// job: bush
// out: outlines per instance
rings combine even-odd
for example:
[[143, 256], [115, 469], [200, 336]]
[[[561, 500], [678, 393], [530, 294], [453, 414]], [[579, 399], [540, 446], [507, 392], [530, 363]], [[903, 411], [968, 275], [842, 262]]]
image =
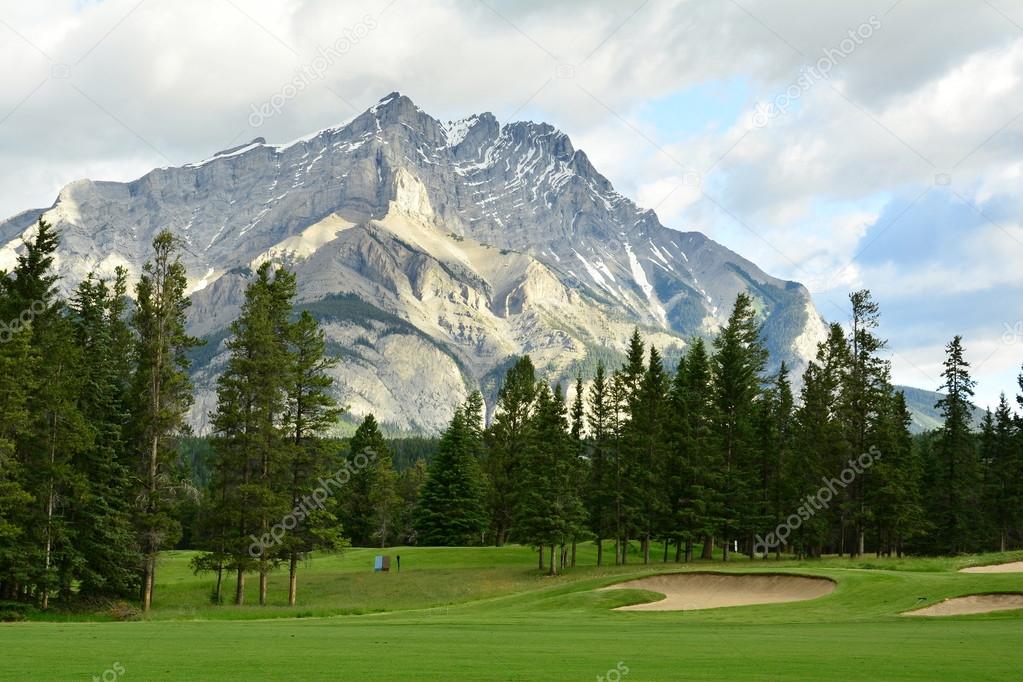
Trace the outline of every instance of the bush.
[[13, 622], [25, 620], [32, 609], [31, 605], [25, 603], [6, 601], [0, 601], [0, 622]]
[[110, 606], [107, 613], [116, 620], [123, 621], [127, 621], [136, 620], [140, 617], [141, 613], [135, 605], [125, 601], [115, 601]]

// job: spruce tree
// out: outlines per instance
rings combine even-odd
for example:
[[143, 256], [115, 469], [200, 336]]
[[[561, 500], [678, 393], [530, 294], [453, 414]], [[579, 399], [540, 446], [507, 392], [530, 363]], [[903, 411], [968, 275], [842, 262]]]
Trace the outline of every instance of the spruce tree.
[[292, 509], [302, 509], [296, 527], [285, 537], [283, 545], [288, 554], [289, 576], [289, 605], [295, 605], [297, 600], [297, 571], [299, 559], [318, 549], [335, 550], [344, 545], [342, 529], [330, 507], [317, 498], [331, 492], [320, 488], [320, 481], [332, 475], [331, 466], [333, 459], [323, 437], [336, 422], [342, 411], [329, 391], [334, 382], [329, 372], [337, 363], [336, 359], [327, 356], [325, 334], [309, 311], [303, 311], [289, 330], [289, 370], [285, 385], [286, 401], [284, 420], [289, 442], [285, 447], [289, 458], [287, 465]]
[[501, 546], [507, 541], [512, 530], [516, 502], [515, 493], [519, 486], [521, 470], [521, 459], [526, 443], [526, 429], [536, 395], [536, 383], [535, 370], [531, 360], [527, 355], [517, 360], [507, 372], [498, 394], [493, 421], [488, 431], [488, 445], [483, 467], [487, 477], [491, 525], [495, 546]]
[[767, 353], [761, 342], [760, 334], [752, 299], [746, 293], [740, 293], [727, 323], [714, 340], [714, 397], [715, 429], [720, 449], [720, 494], [723, 501], [721, 530], [724, 542], [724, 559], [728, 561], [729, 541], [742, 535], [753, 536], [754, 485], [751, 464], [755, 454], [754, 406], [760, 395], [762, 374], [767, 358]]
[[138, 588], [138, 575], [134, 569], [141, 563], [134, 540], [131, 502], [133, 491], [132, 469], [125, 442], [125, 428], [127, 419], [126, 388], [131, 379], [127, 368], [120, 358], [126, 325], [123, 319], [123, 293], [125, 273], [121, 269], [112, 289], [91, 274], [78, 285], [71, 307], [71, 318], [75, 333], [75, 342], [82, 354], [79, 376], [83, 389], [79, 396], [79, 408], [86, 422], [89, 434], [89, 445], [78, 453], [72, 464], [81, 477], [81, 484], [76, 495], [78, 502], [71, 514], [75, 542], [83, 561], [73, 569], [81, 594], [106, 594], [123, 596]]
[[611, 453], [613, 442], [612, 406], [610, 402], [610, 388], [603, 362], [598, 362], [595, 375], [588, 394], [586, 418], [589, 428], [589, 435], [587, 452], [589, 464], [586, 481], [585, 502], [587, 511], [588, 529], [595, 539], [597, 550], [597, 566], [603, 565], [603, 540], [614, 533], [614, 503]]
[[397, 478], [393, 468], [390, 450], [374, 416], [368, 414], [351, 439], [349, 461], [354, 464], [360, 455], [369, 457], [369, 463], [362, 467], [355, 466], [351, 479], [342, 494], [341, 509], [342, 521], [353, 543], [359, 546], [386, 545], [399, 505], [396, 489]]
[[668, 382], [658, 350], [651, 345], [649, 353], [649, 361], [640, 381], [635, 399], [631, 401], [631, 413], [627, 432], [627, 446], [630, 451], [629, 492], [631, 496], [629, 506], [633, 514], [632, 521], [641, 541], [641, 549], [644, 563], [649, 563], [651, 543], [656, 533], [664, 530], [664, 520], [668, 490], [664, 484], [668, 442], [666, 430]]
[[[878, 337], [875, 332], [879, 322], [879, 306], [873, 299], [869, 290], [860, 290], [850, 294], [852, 331], [849, 337], [849, 363], [841, 391], [841, 407], [845, 438], [854, 457], [858, 457], [869, 451], [872, 445], [876, 448], [878, 423], [880, 416], [878, 410], [891, 392], [890, 377], [890, 363], [878, 355], [886, 346], [886, 342]], [[848, 548], [851, 556], [859, 556], [864, 552], [866, 530], [874, 524], [874, 514], [869, 503], [876, 473], [869, 469], [858, 473], [846, 491], [847, 495], [843, 508], [846, 522], [854, 538]]]
[[473, 437], [460, 407], [441, 439], [420, 494], [414, 522], [417, 544], [431, 546], [475, 545], [479, 543], [487, 525], [485, 485], [477, 463], [471, 452]]
[[[785, 477], [789, 483], [787, 507], [793, 510], [808, 502], [808, 496], [816, 496], [825, 480], [838, 475], [849, 458], [849, 446], [845, 439], [841, 414], [841, 390], [849, 363], [849, 352], [845, 333], [841, 325], [834, 323], [829, 326], [827, 338], [818, 345], [815, 359], [809, 363], [803, 375], [800, 405], [795, 412], [794, 446]], [[833, 492], [829, 489], [826, 498], [809, 504], [817, 511], [792, 531], [789, 541], [799, 558], [818, 557], [825, 552], [833, 537], [841, 532], [832, 530], [841, 526], [842, 489]]]
[[934, 541], [939, 552], [958, 553], [977, 550], [981, 531], [981, 519], [979, 511], [981, 480], [976, 440], [971, 432], [972, 399], [975, 383], [969, 373], [969, 364], [966, 360], [961, 337], [957, 335], [946, 345], [946, 357], [942, 374], [944, 382], [941, 388], [944, 395], [936, 404], [944, 419], [935, 444], [936, 488], [932, 494], [931, 517], [935, 524]]
[[193, 399], [186, 352], [201, 343], [185, 332], [185, 315], [190, 302], [185, 293], [187, 282], [185, 268], [178, 255], [179, 244], [170, 232], [163, 231], [153, 241], [153, 259], [145, 264], [136, 288], [136, 308], [131, 322], [136, 338], [134, 354], [136, 364], [131, 393], [133, 447], [138, 454], [136, 472], [142, 483], [140, 506], [136, 514], [136, 526], [143, 557], [141, 584], [141, 601], [144, 612], [151, 608], [157, 556], [160, 550], [173, 543], [179, 532], [178, 524], [171, 512], [177, 488], [174, 473], [176, 454], [176, 437], [185, 429], [185, 414]]
[[983, 424], [981, 446], [981, 460], [984, 482], [984, 495], [983, 506], [990, 520], [995, 540], [994, 544], [1003, 552], [1008, 549], [1011, 537], [1019, 535], [1023, 525], [1023, 451], [1020, 447], [1020, 437], [1005, 394], [1001, 393], [994, 415], [988, 410]]
[[59, 238], [50, 225], [40, 219], [32, 237], [25, 242], [11, 278], [4, 281], [8, 311], [5, 319], [18, 321], [18, 329], [26, 328], [34, 374], [26, 402], [27, 426], [15, 446], [24, 491], [33, 497], [34, 504], [23, 510], [20, 524], [31, 549], [27, 572], [39, 605], [48, 608], [51, 594], [58, 589], [69, 598], [74, 579], [74, 567], [82, 564], [83, 558], [73, 539], [74, 535], [69, 504], [85, 486], [85, 478], [74, 468], [74, 461], [89, 444], [89, 433], [85, 419], [79, 408], [78, 397], [83, 389], [81, 372], [82, 352], [74, 343], [74, 331], [66, 312], [66, 305], [57, 294], [57, 278], [52, 269]]
[[290, 500], [288, 443], [292, 441], [284, 422], [291, 367], [289, 349], [291, 304], [294, 294], [294, 277], [284, 269], [274, 271], [270, 263], [263, 263], [247, 287], [240, 315], [231, 325], [231, 336], [227, 342], [229, 360], [217, 383], [218, 403], [212, 421], [216, 436], [216, 461], [215, 486], [221, 490], [220, 507], [215, 515], [223, 527], [231, 529], [225, 537], [224, 549], [236, 574], [235, 604], [244, 604], [245, 574], [256, 568], [259, 572], [259, 603], [266, 604], [268, 575], [272, 565], [282, 558], [284, 550], [270, 533], [271, 528], [288, 513]]
[[693, 545], [698, 538], [704, 543], [704, 558], [711, 558], [715, 529], [719, 527], [723, 500], [719, 496], [719, 481], [715, 476], [719, 469], [719, 449], [714, 439], [713, 392], [710, 360], [703, 339], [696, 338], [680, 364], [672, 386], [671, 401], [675, 411], [676, 424], [674, 442], [677, 478], [673, 495], [675, 526], [677, 530], [676, 547], [676, 559], [681, 559], [679, 541], [684, 542], [684, 558], [687, 562], [693, 560]]

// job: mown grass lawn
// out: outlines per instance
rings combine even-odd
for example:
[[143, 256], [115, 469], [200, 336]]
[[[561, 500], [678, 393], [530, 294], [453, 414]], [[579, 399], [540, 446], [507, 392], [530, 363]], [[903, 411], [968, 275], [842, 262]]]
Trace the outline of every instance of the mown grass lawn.
[[[470, 679], [476, 680], [617, 679], [615, 670], [628, 680], [770, 678], [855, 679], [1018, 679], [1023, 667], [1023, 611], [940, 619], [906, 618], [898, 613], [952, 596], [978, 592], [1023, 591], [1023, 574], [958, 574], [963, 565], [1023, 558], [1020, 554], [949, 559], [782, 561], [747, 561], [596, 568], [592, 547], [582, 547], [577, 569], [551, 579], [537, 574], [535, 554], [522, 547], [457, 549], [404, 548], [387, 551], [402, 554], [402, 573], [375, 574], [370, 570], [375, 550], [352, 550], [340, 556], [317, 557], [303, 570], [298, 608], [283, 605], [286, 575], [276, 575], [271, 585], [274, 606], [214, 607], [208, 601], [212, 578], [191, 576], [186, 553], [169, 553], [161, 564], [155, 611], [150, 618], [135, 622], [32, 622], [0, 625], [0, 679], [100, 679], [118, 663], [125, 672], [116, 679], [260, 680], [297, 679], [385, 680]], [[695, 570], [786, 571], [830, 577], [837, 582], [835, 593], [813, 601], [685, 612], [614, 612], [612, 607], [653, 597], [637, 590], [598, 592], [593, 588], [655, 571]]]

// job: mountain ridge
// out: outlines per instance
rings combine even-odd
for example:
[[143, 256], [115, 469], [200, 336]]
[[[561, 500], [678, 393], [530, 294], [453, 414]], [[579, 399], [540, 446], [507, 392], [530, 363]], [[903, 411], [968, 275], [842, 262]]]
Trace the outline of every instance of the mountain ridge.
[[[108, 274], [121, 264], [136, 276], [154, 233], [166, 227], [183, 238], [191, 299], [190, 331], [219, 339], [240, 305], [247, 274], [266, 259], [295, 268], [299, 283], [298, 304], [321, 310], [331, 345], [341, 353], [340, 396], [357, 415], [370, 411], [402, 428], [434, 431], [446, 421], [458, 400], [516, 354], [530, 353], [543, 373], [556, 380], [603, 347], [621, 350], [635, 326], [660, 348], [681, 350], [692, 336], [709, 337], [726, 320], [736, 293], [751, 293], [761, 317], [774, 367], [784, 359], [798, 375], [824, 333], [824, 324], [803, 285], [771, 277], [749, 261], [698, 232], [673, 230], [617, 191], [565, 134], [547, 123], [517, 122], [502, 125], [489, 112], [442, 124], [399, 93], [392, 93], [353, 119], [278, 146], [257, 138], [195, 163], [156, 169], [129, 183], [80, 180], [64, 186], [51, 208], [28, 210], [0, 223], [0, 269], [16, 255], [19, 240], [40, 216], [55, 224], [63, 236], [56, 268], [70, 287], [92, 269]], [[214, 379], [224, 354], [214, 352], [195, 372], [198, 402], [191, 421], [202, 431], [213, 400]], [[370, 308], [351, 305], [346, 296], [363, 301]]]

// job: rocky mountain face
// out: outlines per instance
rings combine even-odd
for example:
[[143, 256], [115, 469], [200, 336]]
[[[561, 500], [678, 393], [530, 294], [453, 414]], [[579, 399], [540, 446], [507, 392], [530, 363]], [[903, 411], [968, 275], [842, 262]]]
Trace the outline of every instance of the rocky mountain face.
[[64, 188], [51, 208], [27, 211], [0, 223], [0, 269], [10, 267], [24, 237], [41, 215], [63, 234], [58, 266], [68, 289], [92, 269], [108, 275], [120, 264], [136, 275], [158, 230], [169, 229], [184, 239], [191, 292], [190, 330], [210, 341], [195, 357], [196, 404], [191, 420], [202, 431], [215, 404], [214, 379], [225, 359], [224, 341], [252, 270], [268, 258], [296, 270], [300, 304], [321, 318], [336, 357], [339, 396], [355, 418], [372, 410], [381, 421], [412, 431], [436, 431], [449, 419], [456, 404], [478, 385], [490, 397], [510, 359], [526, 352], [552, 381], [590, 370], [598, 359], [616, 361], [635, 325], [671, 359], [695, 336], [711, 336], [726, 319], [736, 295], [744, 290], [755, 298], [774, 365], [786, 360], [797, 377], [826, 330], [804, 286], [777, 279], [702, 234], [665, 228], [654, 214], [620, 195], [563, 133], [546, 124], [518, 122], [501, 126], [489, 112], [446, 124], [429, 116], [406, 97], [393, 93], [350, 122], [282, 146], [258, 139], [188, 166], [157, 169], [130, 183], [79, 180]]
[[[911, 420], [910, 425], [910, 431], [915, 434], [940, 429], [944, 421], [941, 411], [936, 407], [937, 402], [945, 396], [941, 393], [907, 386], [895, 385], [895, 390], [903, 392], [905, 397]], [[982, 408], [972, 405], [971, 415], [972, 429], [978, 432], [980, 431], [985, 412]]]

